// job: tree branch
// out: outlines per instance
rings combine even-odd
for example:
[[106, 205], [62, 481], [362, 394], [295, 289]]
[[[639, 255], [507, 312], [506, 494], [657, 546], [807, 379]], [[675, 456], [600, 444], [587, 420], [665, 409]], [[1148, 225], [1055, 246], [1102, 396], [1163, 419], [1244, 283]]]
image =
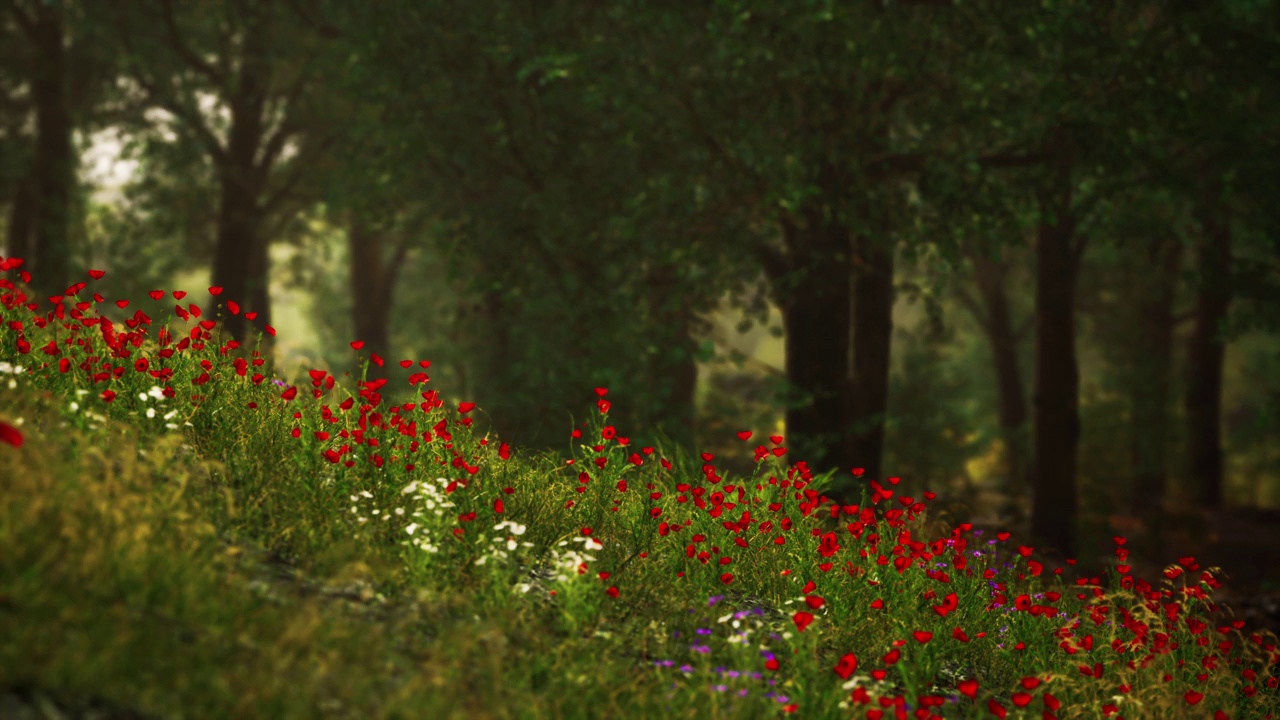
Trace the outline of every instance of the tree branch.
[[1015, 340], [1021, 342], [1032, 328], [1034, 326], [1035, 318], [1034, 314], [1030, 314], [1013, 333]]
[[[213, 158], [216, 164], [225, 162], [225, 152], [220, 142], [205, 123], [198, 113], [182, 106], [169, 95], [161, 93], [153, 82], [148, 79], [141, 68], [130, 68], [130, 75], [146, 94], [146, 104], [167, 110], [191, 128]], [[137, 57], [141, 56], [134, 45], [126, 17], [117, 17], [117, 34], [127, 54]]]
[[[928, 156], [917, 153], [891, 153], [874, 159], [868, 163], [869, 172], [873, 180], [878, 181], [892, 180], [903, 175], [923, 171], [930, 160]], [[1023, 154], [1008, 152], [1002, 152], [978, 157], [975, 161], [985, 169], [1001, 169], [1034, 167], [1046, 164], [1050, 159], [1050, 155], [1041, 153]]]
[[403, 266], [409, 247], [409, 236], [407, 232], [401, 231], [398, 235], [399, 237], [397, 245], [388, 265], [385, 272], [385, 286], [389, 292], [396, 284], [400, 272]]
[[268, 194], [261, 207], [263, 213], [268, 215], [275, 212], [285, 200], [289, 199], [304, 177], [308, 176], [310, 168], [316, 157], [322, 157], [337, 140], [333, 135], [325, 138], [312, 150], [305, 148], [292, 163], [289, 176], [276, 190]]
[[983, 310], [980, 305], [968, 290], [964, 288], [957, 288], [957, 298], [962, 305], [968, 310], [979, 324], [983, 331], [990, 335], [991, 333], [991, 327], [989, 319]]
[[163, 96], [153, 85], [139, 74], [133, 77], [146, 92], [149, 104], [163, 108], [171, 113], [191, 129], [217, 163], [225, 162], [226, 153], [219, 140], [197, 112], [183, 106], [170, 97]]
[[1072, 255], [1074, 265], [1078, 270], [1089, 239], [1089, 233], [1080, 231], [1083, 224], [1080, 220], [1091, 214], [1102, 198], [1102, 193], [1095, 193], [1082, 201], [1078, 201], [1068, 211], [1074, 224], [1074, 232], [1075, 238], [1070, 250]]
[[259, 179], [264, 181], [287, 140], [302, 129], [296, 119], [296, 105], [311, 76], [308, 70], [315, 55], [314, 51], [308, 53], [301, 64], [302, 69], [298, 72], [295, 80], [283, 96], [284, 118], [264, 143], [263, 159], [259, 169]]
[[313, 15], [296, 0], [285, 0], [286, 4], [303, 23], [322, 37], [329, 40], [339, 39], [345, 35], [342, 29], [323, 18]]
[[978, 164], [985, 169], [1018, 168], [1041, 166], [1053, 160], [1053, 156], [1048, 153], [1038, 153], [1020, 154], [1008, 152], [982, 156], [977, 159]]
[[496, 70], [491, 59], [485, 58], [485, 67], [488, 78], [492, 104], [502, 121], [507, 133], [509, 153], [520, 171], [519, 176], [535, 193], [541, 192], [544, 186], [538, 173], [521, 150], [514, 133], [515, 129], [514, 119], [506, 102], [503, 101]]
[[162, 16], [170, 46], [187, 65], [207, 78], [217, 86], [221, 88], [226, 87], [226, 76], [216, 68], [202, 59], [183, 42], [176, 20], [172, 0], [162, 0]]
[[37, 20], [27, 15], [16, 0], [12, 0], [8, 4], [13, 14], [19, 25], [28, 38], [32, 38], [37, 33]]
[[4, 93], [0, 93], [0, 112], [13, 118], [24, 117], [32, 106], [29, 97], [22, 100], [15, 99], [14, 96]]
[[679, 97], [675, 98], [675, 102], [685, 113], [691, 128], [697, 136], [701, 137], [704, 143], [712, 150], [718, 154], [732, 167], [742, 172], [746, 173], [750, 171], [742, 165], [741, 161], [728, 150], [713, 133], [709, 131], [695, 107], [689, 90], [685, 88]]
[[[792, 267], [789, 257], [776, 249], [763, 240], [756, 243], [754, 250], [771, 285], [774, 286], [791, 271]], [[791, 224], [789, 219], [784, 218], [782, 221], [785, 234], [787, 226]]]
[[275, 190], [269, 193], [262, 203], [261, 208], [262, 215], [271, 215], [278, 211], [283, 203], [293, 197], [294, 192], [306, 174], [300, 163], [295, 163], [290, 169], [288, 176]]
[[888, 116], [892, 109], [902, 98], [906, 96], [910, 88], [906, 82], [898, 82], [892, 84], [884, 93], [877, 106], [878, 114]]
[[298, 130], [297, 124], [287, 117], [268, 138], [263, 147], [262, 158], [255, 169], [259, 181], [265, 180], [287, 141], [296, 134]]
[[872, 180], [878, 182], [891, 180], [906, 174], [923, 171], [926, 163], [926, 156], [915, 153], [908, 154], [898, 153], [893, 153], [872, 160], [869, 164], [869, 170]]

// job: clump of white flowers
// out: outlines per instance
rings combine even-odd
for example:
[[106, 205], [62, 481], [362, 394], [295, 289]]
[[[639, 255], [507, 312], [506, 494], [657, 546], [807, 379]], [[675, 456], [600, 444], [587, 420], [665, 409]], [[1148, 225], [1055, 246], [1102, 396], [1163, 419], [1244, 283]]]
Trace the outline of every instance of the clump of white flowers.
[[553, 549], [549, 568], [531, 571], [532, 581], [517, 583], [513, 589], [519, 593], [529, 593], [536, 589], [543, 590], [541, 581], [565, 583], [573, 578], [587, 574], [588, 563], [595, 561], [595, 556], [587, 553], [601, 550], [603, 546], [596, 538], [577, 536], [567, 540], [563, 540], [556, 544], [558, 548], [567, 547], [571, 541], [583, 544], [582, 549], [572, 548], [564, 551]]
[[493, 536], [489, 541], [495, 545], [490, 555], [483, 555], [475, 561], [475, 565], [484, 565], [489, 558], [507, 560], [509, 552], [515, 551], [518, 546], [533, 547], [531, 542], [517, 542], [515, 536], [523, 535], [527, 526], [510, 521], [503, 521], [492, 528], [501, 532], [504, 528], [510, 531], [510, 534], [503, 533]]
[[[166, 399], [162, 388], [158, 386], [152, 386], [146, 393], [139, 393], [138, 397], [140, 402], [145, 403], [152, 399], [157, 404], [163, 403]], [[178, 429], [178, 425], [170, 421], [178, 414], [178, 410], [174, 409], [164, 414], [161, 418], [166, 422], [165, 427], [170, 430]], [[143, 414], [149, 419], [154, 419], [157, 415], [156, 407], [148, 406]]]
[[[14, 375], [18, 375], [25, 372], [27, 369], [21, 366], [16, 366], [9, 363], [0, 361], [0, 373]], [[9, 389], [15, 389], [17, 386], [16, 378], [11, 377], [6, 384]]]
[[[82, 414], [97, 423], [103, 424], [107, 421], [106, 417], [98, 413], [85, 409]], [[73, 413], [79, 412], [81, 407], [78, 401], [72, 401], [69, 405], [69, 410]], [[75, 392], [76, 396], [82, 398], [91, 392], [85, 389], [77, 389]]]
[[[349, 511], [358, 525], [380, 521], [387, 523], [394, 519], [400, 520], [407, 519], [411, 520], [403, 529], [409, 537], [401, 543], [414, 546], [426, 552], [437, 553], [440, 549], [424, 529], [424, 522], [428, 513], [442, 518], [446, 508], [456, 507], [447, 498], [444, 488], [450, 481], [438, 477], [434, 482], [422, 481], [412, 481], [400, 492], [405, 498], [405, 505], [418, 508], [411, 512], [403, 506], [387, 509], [376, 507], [361, 507], [369, 500], [374, 500], [374, 495], [367, 490], [361, 490], [349, 496], [351, 504]], [[323, 481], [330, 485], [333, 479], [327, 476]]]

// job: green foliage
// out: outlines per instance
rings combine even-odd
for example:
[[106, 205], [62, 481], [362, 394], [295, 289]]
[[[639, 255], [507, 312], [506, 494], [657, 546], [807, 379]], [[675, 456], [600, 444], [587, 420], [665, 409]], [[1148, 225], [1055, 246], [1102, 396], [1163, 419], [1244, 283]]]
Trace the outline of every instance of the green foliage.
[[[669, 367], [690, 351], [689, 333], [698, 329], [697, 311], [711, 306], [751, 259], [709, 243], [690, 243], [691, 238], [729, 237], [733, 217], [721, 213], [710, 230], [692, 225], [714, 211], [705, 201], [678, 195], [656, 155], [620, 136], [637, 132], [640, 108], [624, 104], [613, 76], [600, 71], [617, 65], [589, 63], [607, 48], [574, 46], [580, 39], [564, 34], [584, 13], [567, 3], [533, 18], [497, 3], [487, 15], [445, 4], [410, 4], [394, 14], [353, 11], [347, 24], [353, 63], [347, 76], [353, 96], [383, 109], [390, 126], [379, 131], [379, 147], [412, 147], [425, 164], [394, 163], [384, 169], [397, 185], [424, 189], [418, 198], [450, 223], [448, 231], [429, 239], [448, 264], [448, 283], [457, 290], [453, 311], [469, 318], [452, 331], [468, 360], [468, 382], [475, 396], [504, 420], [505, 432], [522, 444], [549, 442], [535, 437], [548, 422], [581, 412], [581, 406], [565, 404], [564, 397], [586, 397], [591, 386], [607, 386], [626, 401], [635, 426], [659, 426], [669, 412]], [[636, 338], [646, 338], [644, 353], [634, 353]]]
[[[293, 240], [300, 251], [279, 278], [313, 292], [321, 344], [308, 365], [342, 376], [314, 408], [306, 372], [293, 406], [209, 352], [210, 370], [179, 354], [168, 399], [126, 360], [97, 346], [92, 364], [122, 366], [124, 377], [34, 374], [0, 406], [26, 420], [27, 455], [0, 457], [0, 570], [0, 638], [0, 684], [19, 675], [116, 696], [171, 715], [313, 717], [320, 701], [356, 716], [764, 715], [793, 700], [804, 714], [847, 717], [850, 686], [832, 679], [831, 666], [855, 650], [865, 670], [897, 640], [908, 643], [885, 684], [853, 679], [879, 697], [919, 697], [932, 681], [951, 695], [960, 676], [981, 677], [983, 697], [1007, 704], [1031, 666], [1079, 716], [1113, 700], [1116, 673], [1134, 682], [1119, 711], [1185, 715], [1188, 686], [1247, 718], [1239, 676], [1219, 674], [1201, 686], [1174, 659], [1197, 665], [1197, 639], [1179, 624], [1180, 652], [1155, 659], [1177, 682], [1158, 682], [1122, 664], [1091, 680], [1047, 638], [1065, 618], [988, 612], [989, 586], [952, 568], [964, 607], [944, 622], [921, 596], [942, 584], [875, 564], [901, 527], [885, 520], [880, 549], [852, 540], [847, 525], [806, 512], [799, 488], [777, 488], [797, 454], [776, 457], [789, 384], [708, 346], [706, 317], [727, 295], [747, 329], [812, 284], [804, 272], [778, 272], [781, 217], [830, 222], [902, 248], [884, 471], [907, 479], [897, 498], [935, 487], [954, 508], [999, 454], [989, 347], [958, 309], [974, 258], [1007, 259], [1015, 327], [1030, 315], [1028, 232], [1069, 212], [1078, 221], [1082, 512], [1089, 523], [1130, 503], [1137, 391], [1166, 360], [1181, 375], [1181, 342], [1166, 359], [1141, 342], [1142, 306], [1159, 288], [1148, 247], [1193, 245], [1208, 217], [1229, 228], [1235, 261], [1228, 277], [1191, 267], [1174, 277], [1173, 315], [1185, 315], [1200, 280], [1232, 289], [1225, 422], [1231, 502], [1276, 503], [1274, 344], [1276, 321], [1276, 4], [836, 3], [451, 2], [86, 4], [75, 28], [104, 53], [101, 71], [144, 81], [108, 92], [139, 174], [118, 207], [85, 203], [83, 262], [111, 269], [100, 292], [158, 317], [173, 305], [139, 298], [211, 257], [227, 111], [249, 26], [271, 28], [263, 123], [291, 139], [264, 168], [264, 241]], [[407, 239], [381, 401], [355, 387], [367, 359], [353, 351], [345, 228], [355, 219]], [[724, 655], [759, 673], [764, 660], [714, 631], [751, 600], [769, 607], [781, 685], [732, 700], [713, 673]], [[0, 197], [12, 195], [30, 155], [27, 110], [5, 104], [0, 122]], [[691, 356], [702, 364], [694, 444], [674, 436], [687, 413], [673, 378]], [[675, 499], [694, 487], [735, 500], [731, 483], [748, 494], [712, 520]], [[819, 518], [859, 570], [813, 568]], [[793, 630], [803, 581], [805, 567], [826, 598], [812, 630]], [[391, 410], [426, 400], [398, 359], [424, 356], [442, 407]], [[359, 408], [367, 403], [386, 419], [415, 411], [417, 449]], [[1175, 381], [1167, 417], [1175, 436], [1166, 463], [1176, 474], [1182, 409]], [[794, 520], [784, 545], [770, 547], [759, 522]], [[754, 502], [752, 547], [727, 527]], [[652, 508], [695, 524], [659, 536]], [[0, 69], [23, 67], [10, 42], [0, 42]], [[0, 95], [21, 107], [23, 93], [0, 71]], [[28, 327], [31, 360], [55, 336]], [[5, 317], [0, 346], [12, 354], [18, 332]], [[733, 584], [720, 580], [718, 557], [732, 557]], [[928, 646], [905, 634], [928, 626], [937, 632]], [[1028, 655], [1005, 653], [1012, 637], [1028, 639]], [[879, 596], [892, 600], [883, 620], [869, 608]], [[955, 626], [969, 627], [972, 644], [949, 638]], [[6, 13], [0, 40], [19, 36]], [[1030, 378], [1029, 341], [1016, 349]], [[1151, 628], [1164, 621], [1128, 605]]]
[[[803, 712], [838, 718], [869, 702], [921, 704], [938, 695], [944, 717], [979, 717], [993, 707], [1059, 701], [1065, 716], [1092, 712], [1115, 691], [1060, 647], [1089, 642], [1060, 630], [1073, 616], [1099, 626], [1112, 607], [1143, 618], [1183, 648], [1194, 648], [1204, 602], [1179, 593], [1179, 617], [1164, 622], [1111, 571], [1096, 595], [1042, 567], [1035, 556], [927, 517], [928, 503], [903, 509], [876, 493], [834, 528], [826, 505], [803, 478], [772, 438], [752, 438], [758, 457], [742, 477], [682, 453], [669, 458], [622, 443], [603, 404], [571, 437], [568, 453], [523, 454], [470, 432], [468, 411], [428, 400], [416, 408], [389, 407], [372, 397], [291, 387], [226, 355], [191, 321], [181, 341], [60, 321], [50, 313], [43, 329], [30, 322], [22, 341], [41, 346], [57, 332], [68, 338], [67, 359], [112, 356], [122, 372], [94, 379], [79, 361], [66, 372], [21, 348], [15, 326], [0, 326], [0, 388], [7, 443], [0, 450], [0, 637], [0, 687], [24, 686], [65, 697], [91, 697], [158, 715], [306, 717], [328, 712], [387, 718], [423, 713], [453, 717], [732, 716]], [[1224, 630], [1234, 640], [1226, 670], [1201, 683], [1181, 670], [1182, 653], [1152, 651], [1150, 665], [1110, 668], [1145, 707], [1171, 714], [1195, 706], [1229, 709], [1233, 717], [1263, 717], [1276, 703], [1270, 660], [1236, 630]], [[1147, 634], [1117, 627], [1118, 644], [1149, 642]], [[1214, 590], [1202, 577], [1188, 580], [1208, 599]], [[1017, 665], [1000, 659], [1017, 641]], [[14, 300], [5, 312], [32, 319]], [[172, 373], [156, 386], [153, 368]], [[1100, 641], [1091, 653], [1119, 652]]]
[[1224, 419], [1224, 443], [1230, 451], [1230, 476], [1238, 480], [1229, 490], [1240, 505], [1273, 506], [1276, 500], [1277, 489], [1274, 483], [1257, 482], [1256, 477], [1274, 478], [1280, 469], [1280, 458], [1273, 438], [1280, 427], [1280, 383], [1276, 381], [1280, 352], [1274, 337], [1255, 334], [1241, 339], [1240, 344], [1233, 348], [1239, 358], [1238, 375], [1234, 373], [1228, 379], [1229, 387], [1240, 392], [1240, 400]]
[[911, 330], [900, 330], [895, 340], [898, 348], [890, 390], [890, 405], [886, 427], [886, 458], [884, 466], [906, 483], [905, 490], [918, 494], [923, 487], [963, 487], [983, 478], [971, 478], [966, 465], [994, 441], [993, 430], [983, 432], [980, 428], [992, 428], [990, 404], [982, 402], [980, 387], [988, 383], [980, 347], [975, 343], [950, 347], [938, 338], [920, 340], [920, 334], [929, 332], [925, 323]]

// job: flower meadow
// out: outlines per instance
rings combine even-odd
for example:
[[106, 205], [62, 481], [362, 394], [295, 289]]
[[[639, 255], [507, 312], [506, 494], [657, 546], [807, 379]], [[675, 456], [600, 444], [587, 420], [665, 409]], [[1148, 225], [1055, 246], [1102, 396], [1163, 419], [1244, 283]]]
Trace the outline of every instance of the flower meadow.
[[[152, 316], [126, 299], [109, 301], [115, 310], [134, 313], [120, 324], [98, 314], [97, 270], [56, 298], [29, 298], [21, 259], [0, 260], [0, 437], [0, 688], [130, 707], [149, 717], [489, 717], [1128, 718], [1275, 718], [1280, 712], [1277, 638], [1226, 618], [1212, 598], [1223, 579], [1191, 557], [1175, 558], [1157, 579], [1133, 576], [1123, 536], [1105, 573], [1085, 577], [1071, 561], [1054, 568], [1009, 533], [930, 515], [937, 496], [903, 497], [894, 478], [864, 478], [861, 503], [841, 506], [823, 495], [835, 473], [816, 475], [787, 453], [784, 436], [737, 435], [754, 448], [755, 470], [748, 478], [720, 472], [713, 457], [635, 446], [609, 419], [608, 389], [595, 387], [591, 415], [568, 432], [567, 452], [529, 453], [473, 431], [474, 403], [448, 402], [429, 386], [430, 361], [398, 361], [413, 373], [406, 389], [362, 378], [353, 393], [323, 368], [295, 380], [276, 377], [266, 353], [221, 340], [211, 316], [222, 292], [153, 291]], [[388, 361], [362, 355], [365, 371]]]

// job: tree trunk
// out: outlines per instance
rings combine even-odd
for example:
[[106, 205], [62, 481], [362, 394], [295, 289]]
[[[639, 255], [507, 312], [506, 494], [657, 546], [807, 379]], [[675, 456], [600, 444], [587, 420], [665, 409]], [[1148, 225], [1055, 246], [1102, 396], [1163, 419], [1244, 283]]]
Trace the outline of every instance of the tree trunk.
[[[260, 34], [250, 25], [246, 31], [245, 47], [234, 95], [230, 99], [231, 124], [226, 151], [220, 159], [218, 170], [220, 193], [216, 247], [213, 268], [213, 284], [223, 288], [219, 301], [219, 317], [227, 334], [244, 345], [250, 340], [244, 312], [257, 312], [253, 325], [261, 332], [270, 321], [269, 289], [267, 282], [269, 271], [268, 247], [259, 234], [262, 221], [261, 201], [263, 174], [255, 161], [265, 130], [263, 117], [265, 102], [266, 78]], [[235, 301], [242, 308], [238, 315], [225, 310], [227, 301]]]
[[1223, 505], [1223, 462], [1221, 432], [1222, 375], [1225, 344], [1218, 336], [1220, 323], [1226, 319], [1230, 301], [1231, 240], [1229, 222], [1220, 204], [1213, 202], [1201, 208], [1198, 219], [1203, 231], [1196, 248], [1200, 279], [1194, 314], [1194, 325], [1188, 351], [1188, 373], [1185, 403], [1187, 422], [1190, 479], [1197, 490], [1197, 506], [1207, 510], [1221, 509]]
[[694, 442], [695, 435], [696, 395], [698, 372], [696, 357], [698, 345], [689, 335], [688, 326], [686, 324], [679, 347], [681, 355], [671, 372], [672, 388], [669, 400], [670, 406], [671, 424], [665, 432], [691, 456], [696, 450]]
[[[355, 338], [364, 342], [364, 354], [368, 356], [374, 353], [385, 359], [390, 356], [389, 320], [394, 298], [394, 269], [403, 259], [403, 251], [390, 259], [390, 269], [383, 257], [385, 230], [372, 230], [357, 217], [349, 224], [348, 237], [351, 260], [351, 273]], [[388, 372], [370, 361], [366, 380], [386, 378]]]
[[[847, 226], [823, 219], [821, 212], [808, 212], [802, 227], [788, 219], [783, 222], [784, 236], [789, 252], [785, 270], [776, 264], [765, 264], [777, 300], [781, 306], [785, 330], [785, 360], [787, 379], [793, 395], [787, 399], [785, 419], [790, 462], [806, 461], [814, 475], [834, 468], [848, 473], [856, 461], [850, 439], [848, 391], [851, 316], [850, 235]], [[828, 494], [847, 504], [855, 483], [837, 476], [837, 483]], [[800, 287], [782, 287], [783, 275], [789, 271], [804, 281]]]
[[1078, 389], [1079, 381], [1075, 342], [1075, 294], [1079, 259], [1073, 247], [1074, 223], [1069, 217], [1070, 193], [1066, 192], [1067, 201], [1060, 204], [1062, 209], [1053, 220], [1042, 220], [1037, 229], [1036, 248], [1036, 361], [1033, 404], [1034, 422], [1031, 536], [1041, 551], [1065, 557], [1073, 556], [1076, 550], [1076, 521], [1078, 512], [1077, 453], [1079, 434]]
[[[351, 222], [347, 233], [351, 265], [350, 270], [355, 339], [363, 342], [363, 355], [376, 354], [384, 358], [388, 356], [389, 341], [388, 330], [389, 307], [385, 284], [383, 257], [383, 231], [373, 230], [358, 218]], [[369, 370], [371, 380], [377, 368], [371, 364]]]
[[998, 415], [1004, 447], [1005, 475], [1002, 491], [1005, 501], [1004, 511], [1016, 524], [1022, 521], [1022, 502], [1028, 490], [1027, 407], [1018, 353], [1018, 339], [1015, 333], [1007, 294], [1005, 289], [1006, 265], [979, 254], [974, 257], [975, 275], [983, 303], [984, 315], [980, 318], [991, 349], [998, 394]]
[[[894, 301], [894, 248], [883, 238], [864, 237], [858, 237], [853, 261], [855, 266], [853, 324], [853, 373], [848, 398], [849, 416], [846, 420], [853, 432], [851, 447], [851, 465], [863, 468], [867, 478], [881, 479], [890, 368], [890, 351], [892, 332], [892, 312]], [[842, 464], [841, 469], [848, 473], [850, 466]]]
[[261, 234], [263, 215], [258, 209], [258, 199], [255, 195], [253, 217], [256, 219], [252, 230], [252, 249], [247, 279], [247, 295], [250, 307], [257, 312], [253, 325], [263, 332], [261, 339], [264, 354], [273, 353], [274, 337], [265, 332], [265, 327], [272, 324], [272, 308], [270, 300], [270, 278], [269, 243]]
[[653, 392], [656, 404], [662, 411], [664, 431], [685, 452], [690, 454], [694, 451], [695, 397], [698, 370], [696, 356], [698, 342], [690, 335], [698, 320], [681, 297], [674, 266], [664, 264], [649, 272], [650, 304], [651, 316], [664, 331], [671, 333], [671, 339], [650, 362], [650, 376], [661, 384]]
[[238, 315], [226, 310], [219, 315], [228, 336], [244, 345], [250, 340], [244, 312], [258, 312], [253, 324], [260, 329], [267, 323], [264, 313], [270, 310], [257, 304], [264, 299], [264, 249], [258, 247], [257, 233], [260, 223], [257, 201], [258, 194], [251, 181], [253, 146], [237, 147], [236, 124], [233, 120], [232, 143], [227, 161], [220, 171], [221, 189], [212, 282], [223, 289], [219, 298], [221, 309], [230, 301], [236, 302], [242, 311]]
[[34, 173], [30, 170], [16, 187], [12, 200], [8, 225], [7, 248], [7, 257], [18, 257], [30, 262], [34, 256], [34, 238], [33, 223], [37, 201], [34, 191]]
[[65, 55], [61, 7], [56, 3], [40, 3], [36, 11], [36, 22], [31, 38], [36, 60], [33, 70], [31, 91], [36, 113], [36, 150], [33, 167], [34, 203], [34, 242], [29, 260], [33, 283], [42, 301], [48, 296], [63, 293], [72, 281], [69, 265], [69, 214], [74, 175], [72, 148], [72, 121], [66, 91]]
[[[1134, 514], [1151, 521], [1161, 514], [1167, 490], [1167, 467], [1166, 462], [1169, 416], [1168, 409], [1172, 372], [1173, 332], [1173, 305], [1181, 262], [1181, 243], [1174, 238], [1159, 236], [1149, 241], [1142, 256], [1143, 267], [1139, 269], [1136, 329], [1131, 346], [1133, 351], [1132, 376], [1130, 384], [1131, 424], [1131, 453], [1134, 476], [1132, 507]], [[1145, 274], [1150, 278], [1144, 283], [1140, 277]]]
[[[501, 292], [497, 290], [485, 290], [480, 308], [483, 317], [482, 326], [487, 350], [474, 356], [482, 364], [474, 374], [478, 376], [478, 383], [482, 386], [485, 398], [493, 398], [492, 402], [482, 403], [489, 416], [492, 430], [513, 446], [533, 447], [533, 435], [526, 427], [512, 425], [517, 419], [516, 414], [507, 409], [508, 405], [502, 401], [507, 392], [510, 374], [505, 366], [511, 356], [512, 348], [506, 304]], [[471, 327], [473, 333], [477, 328]]]

